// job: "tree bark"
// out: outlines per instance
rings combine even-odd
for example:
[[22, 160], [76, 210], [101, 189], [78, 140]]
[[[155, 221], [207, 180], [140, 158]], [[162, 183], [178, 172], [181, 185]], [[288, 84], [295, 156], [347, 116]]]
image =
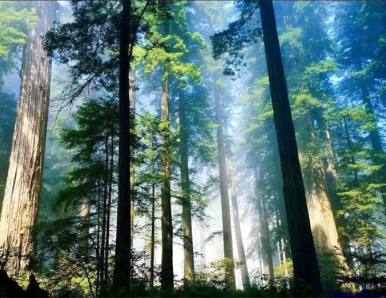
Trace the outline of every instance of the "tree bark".
[[318, 294], [322, 292], [320, 276], [309, 218], [301, 170], [299, 161], [298, 152], [288, 96], [277, 31], [273, 5], [271, 0], [259, 0], [263, 34], [273, 109], [283, 180], [283, 191], [284, 195], [294, 270], [294, 279], [295, 291], [299, 292], [310, 291], [306, 289], [309, 288], [313, 294]]
[[51, 27], [55, 17], [56, 1], [39, 1], [34, 4], [39, 15], [39, 20], [37, 24], [28, 34], [28, 40], [24, 48], [20, 97], [7, 178], [0, 222], [0, 248], [9, 254], [6, 266], [9, 274], [17, 274], [21, 271], [33, 268], [32, 260], [34, 249], [34, 242], [32, 230], [36, 223], [41, 189], [48, 114], [51, 73], [51, 61], [43, 47], [42, 38]]
[[233, 252], [231, 225], [230, 208], [229, 204], [228, 181], [226, 165], [225, 147], [224, 138], [223, 116], [222, 105], [221, 101], [220, 96], [216, 90], [215, 93], [215, 111], [216, 121], [218, 125], [217, 130], [218, 159], [219, 166], [220, 186], [221, 200], [222, 214], [223, 236], [224, 254], [224, 258], [231, 262], [231, 263], [227, 265], [226, 272], [226, 281], [228, 285], [231, 289], [235, 289], [234, 261]]
[[129, 76], [131, 55], [129, 54], [130, 24], [129, 20], [131, 13], [131, 0], [122, 0], [123, 9], [122, 10], [120, 24], [120, 42], [119, 65], [119, 145], [118, 168], [118, 198], [116, 242], [114, 276], [114, 287], [117, 289], [125, 286], [129, 290], [130, 283], [131, 261], [131, 214], [130, 185], [130, 112], [129, 85]]
[[231, 193], [232, 209], [235, 235], [237, 247], [239, 261], [241, 262], [240, 268], [243, 287], [244, 290], [250, 288], [250, 282], [244, 247], [241, 230], [239, 212], [237, 196], [237, 192], [236, 183], [234, 176], [233, 167], [232, 163], [230, 159], [228, 159], [229, 170], [229, 174], [231, 186]]
[[183, 92], [179, 92], [179, 103], [180, 137], [180, 145], [179, 149], [180, 153], [180, 160], [182, 200], [183, 235], [184, 251], [184, 280], [186, 286], [194, 280], [194, 264], [193, 251], [192, 228], [191, 209], [190, 186], [188, 156], [188, 147], [187, 126], [185, 104]]
[[170, 188], [171, 176], [171, 153], [169, 111], [169, 71], [166, 65], [163, 75], [162, 98], [161, 111], [163, 148], [161, 156], [162, 166], [162, 174], [163, 172], [161, 187], [161, 199], [162, 219], [162, 223], [161, 227], [162, 231], [162, 259], [161, 264], [162, 268], [161, 275], [161, 289], [168, 292], [173, 290], [173, 232], [171, 206], [171, 192]]

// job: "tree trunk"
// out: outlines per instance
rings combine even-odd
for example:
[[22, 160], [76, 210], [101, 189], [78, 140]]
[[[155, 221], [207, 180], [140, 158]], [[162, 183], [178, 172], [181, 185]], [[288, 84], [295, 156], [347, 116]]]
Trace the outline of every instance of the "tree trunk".
[[[320, 269], [322, 278], [322, 286], [326, 289], [336, 289], [337, 285], [336, 280], [336, 273], [339, 267], [345, 264], [339, 236], [331, 203], [332, 199], [329, 195], [328, 190], [324, 163], [318, 152], [312, 155], [312, 161], [308, 161], [303, 168], [304, 172], [303, 178], [306, 192], [308, 210], [310, 218], [311, 227], [313, 234], [314, 244], [316, 248], [320, 265]], [[301, 143], [305, 151], [310, 145], [326, 141], [318, 137], [313, 123], [318, 120], [316, 112], [311, 112], [301, 119], [303, 135]], [[329, 165], [332, 169], [332, 164]]]
[[104, 257], [105, 262], [104, 266], [105, 272], [105, 278], [107, 282], [109, 279], [109, 254], [110, 246], [109, 248], [110, 238], [110, 224], [111, 214], [112, 198], [113, 184], [114, 162], [114, 133], [112, 130], [111, 134], [110, 147], [110, 152], [109, 179], [109, 184], [108, 197], [107, 212], [106, 231], [105, 252], [105, 259]]
[[[155, 183], [153, 180], [152, 185], [152, 197], [151, 218], [151, 236], [150, 251], [151, 249], [150, 258], [150, 285], [152, 290], [154, 287], [154, 263], [155, 243]], [[154, 160], [152, 163], [152, 174], [155, 175], [155, 171]]]
[[[270, 283], [273, 284], [274, 280], [274, 272], [273, 261], [272, 250], [268, 220], [266, 213], [264, 201], [264, 197], [262, 196], [257, 198], [257, 207], [259, 219], [260, 233], [261, 249], [262, 261], [263, 259], [262, 274], [264, 275], [268, 275]], [[257, 189], [258, 187], [258, 178], [259, 180], [257, 169], [255, 174], [256, 184]]]
[[228, 171], [230, 179], [231, 187], [231, 196], [233, 216], [234, 228], [239, 260], [241, 263], [240, 268], [243, 287], [244, 290], [250, 288], [250, 282], [247, 265], [244, 246], [242, 238], [238, 205], [237, 194], [236, 182], [234, 176], [233, 167], [232, 163], [230, 159], [228, 159], [229, 170]]
[[[373, 152], [373, 156], [372, 158], [374, 163], [380, 165], [381, 167], [379, 172], [380, 176], [379, 183], [385, 183], [386, 179], [386, 162], [385, 153], [383, 149], [382, 143], [374, 110], [374, 108], [369, 97], [367, 89], [363, 86], [362, 91], [363, 102], [365, 106], [366, 112], [370, 115], [373, 128], [369, 130], [370, 141], [372, 148]], [[386, 213], [386, 188], [385, 186], [381, 189], [384, 208]]]
[[194, 278], [194, 264], [193, 251], [192, 228], [191, 209], [190, 186], [189, 174], [188, 157], [188, 147], [187, 126], [185, 104], [183, 92], [181, 91], [179, 95], [179, 109], [180, 131], [180, 154], [181, 164], [180, 168], [181, 172], [182, 206], [183, 232], [184, 254], [184, 279], [185, 285], [189, 285]]
[[[120, 43], [119, 66], [119, 145], [118, 168], [118, 198], [116, 242], [114, 276], [114, 287], [117, 289], [123, 287], [129, 289], [130, 283], [131, 261], [131, 220], [130, 181], [130, 121], [129, 78], [130, 64], [131, 56], [129, 52], [130, 24], [129, 20], [131, 13], [131, 0], [122, 0], [123, 9], [122, 10], [120, 24]], [[130, 52], [132, 51], [132, 46]]]
[[[130, 186], [131, 202], [131, 243], [130, 250], [133, 251], [134, 242], [135, 224], [135, 216], [136, 218], [135, 209], [136, 193], [135, 189], [136, 175], [136, 165], [133, 157], [135, 156], [133, 142], [129, 145], [131, 146], [130, 157]], [[130, 120], [134, 128], [135, 126], [135, 121], [136, 101], [135, 97], [136, 95], [135, 79], [136, 81], [135, 71], [131, 71], [129, 75], [129, 90], [130, 112]]]
[[34, 242], [32, 231], [37, 219], [40, 193], [42, 184], [42, 177], [49, 102], [51, 73], [51, 60], [43, 49], [42, 38], [51, 27], [55, 18], [56, 1], [45, 2], [40, 0], [34, 4], [39, 15], [39, 20], [37, 24], [28, 34], [28, 41], [24, 48], [20, 97], [7, 179], [0, 222], [0, 248], [9, 253], [6, 266], [8, 273], [15, 274], [33, 268], [32, 259], [34, 248]]
[[218, 159], [219, 165], [220, 186], [222, 214], [223, 236], [224, 254], [224, 258], [228, 261], [226, 271], [226, 281], [228, 285], [231, 289], [235, 289], [235, 285], [234, 264], [231, 225], [230, 208], [229, 204], [228, 181], [226, 165], [225, 146], [224, 139], [223, 116], [222, 105], [219, 93], [215, 91], [215, 105], [216, 121], [218, 125], [217, 130]]
[[322, 290], [320, 280], [320, 276], [308, 213], [305, 193], [299, 160], [294, 128], [292, 119], [280, 49], [272, 0], [259, 0], [263, 34], [273, 109], [283, 180], [283, 194], [284, 194], [290, 241], [293, 260], [295, 289], [299, 293], [305, 291], [309, 288], [313, 294], [319, 294]]
[[90, 219], [90, 203], [88, 198], [87, 197], [83, 197], [81, 207], [80, 213], [82, 220], [84, 226], [82, 230], [80, 248], [80, 255], [85, 258], [88, 258], [90, 252], [89, 251], [89, 228], [88, 230]]
[[165, 291], [173, 291], [173, 232], [171, 206], [171, 192], [170, 188], [171, 176], [171, 153], [170, 134], [169, 111], [169, 72], [166, 65], [164, 72], [163, 77], [161, 113], [162, 127], [163, 148], [161, 157], [162, 165], [162, 174], [163, 172], [161, 187], [161, 195], [162, 223], [161, 227], [162, 229], [162, 259], [161, 264], [162, 268], [161, 275], [161, 288]]

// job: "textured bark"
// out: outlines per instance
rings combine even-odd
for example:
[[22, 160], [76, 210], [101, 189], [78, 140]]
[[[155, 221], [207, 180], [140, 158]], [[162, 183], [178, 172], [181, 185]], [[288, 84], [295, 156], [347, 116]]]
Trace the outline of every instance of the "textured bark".
[[125, 287], [129, 288], [130, 283], [131, 261], [131, 214], [130, 185], [130, 114], [129, 85], [129, 75], [132, 46], [129, 53], [129, 46], [130, 26], [128, 21], [131, 14], [131, 0], [122, 0], [123, 9], [121, 14], [120, 35], [119, 76], [119, 145], [118, 168], [118, 197], [117, 220], [116, 245], [115, 254], [114, 281], [114, 287], [117, 288]]
[[219, 93], [215, 91], [215, 107], [216, 121], [218, 125], [217, 130], [218, 159], [219, 165], [220, 186], [221, 200], [222, 214], [223, 236], [224, 253], [224, 257], [233, 263], [227, 267], [226, 280], [228, 285], [231, 289], [235, 289], [235, 284], [233, 249], [232, 238], [231, 225], [230, 208], [229, 203], [228, 180], [227, 174], [226, 161], [224, 137], [223, 116], [222, 104]]
[[236, 182], [234, 177], [233, 166], [231, 161], [229, 158], [228, 163], [228, 171], [230, 179], [231, 189], [231, 193], [232, 209], [235, 235], [239, 260], [241, 263], [240, 267], [241, 273], [242, 282], [244, 290], [250, 288], [250, 282], [244, 247], [241, 230], [237, 194]]
[[319, 294], [322, 290], [320, 280], [320, 276], [309, 218], [297, 147], [291, 112], [280, 49], [272, 0], [259, 0], [263, 34], [270, 87], [279, 152], [283, 181], [283, 192], [285, 201], [286, 211], [294, 269], [294, 274], [295, 290], [299, 292], [307, 291], [311, 290], [313, 294]]
[[161, 275], [161, 286], [164, 291], [169, 291], [173, 290], [173, 232], [171, 206], [171, 192], [170, 188], [171, 176], [171, 148], [170, 139], [169, 106], [169, 75], [168, 68], [164, 70], [163, 78], [161, 112], [161, 117], [163, 129], [162, 128], [163, 148], [161, 156], [162, 166], [161, 200], [162, 218], [161, 222], [162, 236], [162, 259], [161, 264], [162, 268]]
[[[327, 185], [325, 163], [318, 153], [312, 155], [312, 160], [307, 163], [303, 169], [304, 173], [303, 177], [307, 199], [307, 205], [310, 218], [311, 227], [313, 234], [314, 243], [319, 257], [319, 263], [322, 259], [324, 263], [320, 263], [321, 272], [323, 277], [322, 282], [323, 287], [331, 289], [337, 287], [332, 282], [338, 266], [345, 264], [343, 253], [337, 227], [331, 202], [334, 200], [329, 195], [329, 193]], [[321, 141], [325, 142], [327, 140], [318, 138], [313, 123], [319, 119], [317, 112], [311, 112], [300, 120], [303, 125], [303, 130], [305, 134], [303, 138], [304, 147]], [[333, 161], [329, 160], [328, 164], [331, 172], [335, 169]], [[331, 262], [328, 266], [324, 265], [327, 261]], [[330, 189], [330, 194], [334, 190]]]
[[28, 34], [28, 41], [24, 48], [23, 56], [21, 90], [8, 173], [0, 222], [0, 246], [3, 251], [10, 254], [6, 265], [9, 274], [16, 274], [32, 267], [32, 256], [34, 249], [34, 242], [32, 231], [37, 219], [40, 192], [41, 190], [45, 143], [47, 124], [50, 90], [51, 68], [51, 60], [43, 48], [42, 37], [51, 27], [55, 18], [56, 2], [49, 2], [39, 1], [34, 4], [39, 15], [39, 20], [37, 24]]
[[180, 160], [182, 200], [182, 209], [183, 231], [184, 255], [184, 278], [185, 284], [189, 284], [194, 278], [194, 264], [193, 251], [192, 228], [191, 209], [190, 186], [189, 174], [188, 155], [188, 145], [187, 126], [185, 104], [183, 92], [180, 92], [179, 97], [180, 142], [179, 146], [180, 156]]

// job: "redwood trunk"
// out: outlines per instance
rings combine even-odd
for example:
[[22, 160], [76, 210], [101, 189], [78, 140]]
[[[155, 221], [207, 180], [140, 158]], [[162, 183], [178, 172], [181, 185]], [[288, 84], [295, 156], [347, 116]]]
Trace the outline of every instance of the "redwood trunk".
[[218, 159], [219, 165], [220, 186], [222, 214], [223, 236], [224, 254], [224, 258], [232, 262], [226, 269], [226, 281], [228, 285], [231, 289], [235, 289], [235, 284], [233, 249], [231, 227], [231, 222], [229, 200], [228, 185], [228, 181], [226, 165], [225, 146], [224, 139], [223, 116], [222, 105], [221, 100], [218, 93], [215, 91], [215, 105], [216, 121], [218, 125], [217, 130]]
[[265, 48], [271, 95], [281, 166], [283, 181], [283, 187], [290, 240], [294, 269], [294, 275], [295, 289], [299, 292], [307, 291], [307, 287], [311, 287], [312, 294], [318, 294], [322, 291], [320, 280], [320, 276], [309, 218], [303, 181], [299, 160], [294, 128], [292, 119], [280, 49], [272, 0], [259, 0], [264, 43]]
[[241, 262], [240, 268], [241, 272], [241, 277], [244, 291], [250, 287], [250, 282], [247, 265], [244, 246], [243, 242], [242, 237], [240, 222], [239, 210], [237, 197], [237, 193], [236, 182], [234, 176], [232, 164], [230, 160], [228, 161], [229, 167], [229, 175], [231, 183], [231, 193], [232, 209], [235, 235], [237, 247], [239, 261]]
[[161, 263], [162, 267], [161, 276], [161, 284], [162, 290], [167, 291], [173, 290], [173, 232], [171, 206], [171, 192], [170, 188], [171, 178], [171, 153], [170, 134], [169, 111], [169, 74], [168, 69], [165, 69], [163, 76], [162, 97], [161, 111], [163, 147], [161, 158], [162, 162], [162, 172], [161, 195], [161, 199], [162, 219], [161, 223], [162, 233], [162, 259]]
[[50, 90], [51, 68], [51, 60], [43, 49], [42, 37], [51, 27], [55, 18], [56, 2], [52, 1], [47, 2], [39, 1], [34, 4], [39, 15], [39, 20], [37, 24], [28, 34], [28, 41], [24, 48], [23, 59], [20, 97], [7, 179], [0, 222], [0, 248], [9, 254], [6, 267], [9, 273], [14, 274], [32, 268], [32, 255], [34, 251], [34, 242], [32, 231], [37, 219], [40, 192], [41, 188], [48, 113]]
[[117, 220], [116, 242], [115, 255], [114, 280], [114, 284], [115, 288], [126, 287], [128, 288], [130, 284], [131, 260], [131, 224], [130, 177], [129, 169], [130, 165], [130, 120], [129, 81], [129, 75], [131, 55], [129, 53], [129, 43], [130, 29], [129, 20], [131, 13], [131, 0], [122, 0], [123, 7], [121, 15], [120, 26], [120, 44], [119, 67], [119, 139], [118, 174], [118, 197]]
[[181, 167], [180, 165], [181, 173], [182, 204], [183, 233], [184, 253], [184, 276], [185, 284], [189, 284], [194, 279], [194, 264], [193, 251], [192, 228], [191, 209], [190, 186], [189, 174], [188, 155], [187, 125], [184, 97], [182, 92], [180, 92], [179, 101], [180, 136], [180, 149]]

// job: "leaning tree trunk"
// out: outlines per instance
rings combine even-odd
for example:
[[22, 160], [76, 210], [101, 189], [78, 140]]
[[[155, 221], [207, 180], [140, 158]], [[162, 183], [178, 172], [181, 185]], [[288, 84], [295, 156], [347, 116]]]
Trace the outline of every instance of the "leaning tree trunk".
[[273, 5], [271, 0], [259, 0], [264, 43], [266, 55], [267, 65], [274, 116], [283, 181], [283, 192], [285, 200], [286, 211], [294, 270], [294, 279], [296, 291], [301, 292], [311, 290], [313, 294], [318, 294], [322, 291], [319, 271], [307, 207], [305, 192], [299, 160], [294, 128], [289, 101], [277, 31]]
[[187, 124], [185, 106], [184, 96], [183, 92], [180, 92], [179, 97], [179, 107], [180, 129], [180, 148], [181, 167], [180, 165], [181, 173], [182, 204], [183, 233], [184, 253], [184, 281], [187, 286], [194, 279], [194, 264], [193, 251], [192, 228], [191, 208], [190, 187], [189, 173], [188, 156], [188, 147]]
[[7, 179], [0, 222], [0, 247], [8, 256], [6, 267], [9, 273], [14, 274], [32, 267], [32, 255], [34, 251], [34, 241], [32, 231], [37, 219], [39, 200], [42, 183], [43, 164], [50, 92], [51, 66], [51, 61], [43, 47], [42, 38], [51, 27], [55, 18], [56, 2], [52, 1], [47, 2], [39, 1], [34, 4], [39, 15], [39, 20], [36, 26], [29, 32], [27, 44], [24, 46], [20, 98], [14, 134]]
[[231, 193], [232, 209], [235, 235], [238, 254], [239, 261], [241, 262], [240, 268], [241, 272], [241, 277], [244, 290], [250, 288], [250, 282], [244, 247], [240, 223], [239, 209], [238, 204], [236, 183], [234, 175], [232, 161], [228, 159], [229, 170], [229, 174], [231, 187]]
[[161, 264], [162, 268], [161, 275], [161, 284], [162, 290], [167, 291], [167, 292], [173, 290], [173, 232], [171, 206], [171, 191], [170, 187], [171, 179], [171, 154], [170, 133], [169, 110], [169, 72], [166, 68], [163, 75], [162, 98], [162, 104], [161, 111], [163, 147], [161, 156], [162, 164], [161, 202], [162, 216], [161, 224], [162, 236], [162, 257]]
[[226, 281], [228, 285], [231, 289], [235, 289], [235, 283], [233, 249], [232, 238], [231, 225], [230, 208], [229, 204], [228, 181], [226, 165], [225, 147], [224, 138], [223, 117], [222, 104], [218, 92], [215, 92], [215, 106], [216, 122], [218, 123], [217, 132], [218, 157], [219, 163], [220, 188], [221, 198], [222, 216], [223, 234], [224, 256], [225, 259], [231, 263], [227, 263], [226, 274]]

